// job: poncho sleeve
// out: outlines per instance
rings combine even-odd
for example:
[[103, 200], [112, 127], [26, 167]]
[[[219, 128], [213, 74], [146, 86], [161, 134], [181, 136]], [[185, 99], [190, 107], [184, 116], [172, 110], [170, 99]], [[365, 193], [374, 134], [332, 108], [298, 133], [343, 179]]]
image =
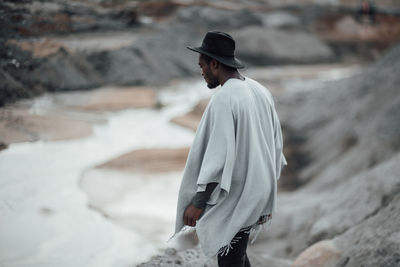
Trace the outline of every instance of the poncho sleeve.
[[208, 183], [214, 182], [218, 184], [207, 204], [215, 204], [220, 195], [221, 191], [229, 192], [230, 188], [233, 169], [235, 158], [235, 124], [233, 112], [231, 108], [229, 96], [221, 94], [215, 94], [211, 100], [203, 116], [203, 120], [197, 133], [194, 142], [194, 149], [199, 153], [200, 165], [197, 182], [198, 187], [197, 192], [201, 192], [205, 190]]

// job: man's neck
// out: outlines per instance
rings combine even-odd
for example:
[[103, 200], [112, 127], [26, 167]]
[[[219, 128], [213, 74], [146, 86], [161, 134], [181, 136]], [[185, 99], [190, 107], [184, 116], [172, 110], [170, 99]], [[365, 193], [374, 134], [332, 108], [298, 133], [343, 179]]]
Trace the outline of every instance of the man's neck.
[[219, 80], [222, 87], [226, 81], [233, 78], [234, 79], [244, 80], [244, 78], [236, 69], [235, 71], [229, 72], [227, 71], [220, 74]]

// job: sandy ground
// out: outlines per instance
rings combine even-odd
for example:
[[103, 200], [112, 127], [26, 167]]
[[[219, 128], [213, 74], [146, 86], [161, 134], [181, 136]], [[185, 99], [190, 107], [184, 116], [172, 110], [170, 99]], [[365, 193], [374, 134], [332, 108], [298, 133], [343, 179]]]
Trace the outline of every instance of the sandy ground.
[[119, 87], [111, 86], [109, 87], [104, 87], [89, 91], [72, 93], [68, 93], [68, 97], [61, 100], [64, 101], [64, 105], [69, 108], [81, 111], [114, 111], [135, 108], [155, 108], [157, 105], [157, 95], [155, 89], [147, 87]]
[[[39, 98], [39, 103], [45, 103], [43, 105], [35, 103], [31, 100], [23, 101], [0, 108], [0, 143], [4, 149], [10, 144], [20, 142], [49, 141], [73, 139], [86, 137], [91, 135], [93, 125], [104, 120], [99, 112], [123, 110], [133, 108], [154, 108], [157, 104], [157, 96], [154, 88], [138, 87], [103, 87], [92, 91], [52, 94], [48, 94]], [[48, 104], [49, 100], [52, 104]]]
[[0, 110], [0, 142], [6, 145], [13, 143], [30, 141], [31, 142], [40, 140], [49, 141], [72, 139], [85, 137], [91, 135], [92, 129], [90, 123], [80, 120], [76, 120], [49, 114], [47, 115], [40, 115], [34, 114], [27, 108], [12, 107], [2, 108]]
[[181, 116], [176, 117], [171, 120], [171, 122], [175, 123], [184, 127], [186, 127], [195, 131], [196, 131], [198, 125], [200, 121], [202, 115], [207, 105], [209, 100], [207, 99], [201, 101], [196, 105], [192, 111]]
[[139, 34], [127, 31], [121, 32], [91, 33], [84, 33], [68, 35], [57, 37], [34, 38], [26, 40], [9, 39], [7, 42], [10, 44], [14, 44], [18, 46], [23, 50], [31, 52], [35, 58], [39, 58], [48, 56], [57, 53], [59, 49], [64, 49], [71, 52], [76, 51], [98, 51], [113, 50], [132, 45], [137, 38]]
[[120, 156], [112, 160], [98, 166], [98, 168], [114, 169], [114, 170], [134, 172], [159, 173], [174, 171], [182, 171], [185, 165], [187, 156], [190, 148], [163, 148], [158, 148], [156, 149], [141, 149], [130, 152]]

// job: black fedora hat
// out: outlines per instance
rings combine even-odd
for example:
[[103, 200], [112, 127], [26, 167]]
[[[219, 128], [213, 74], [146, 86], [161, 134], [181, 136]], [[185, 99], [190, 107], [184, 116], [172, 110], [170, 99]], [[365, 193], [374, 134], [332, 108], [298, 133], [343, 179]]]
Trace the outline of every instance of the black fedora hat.
[[227, 66], [235, 68], [244, 68], [244, 65], [236, 58], [234, 54], [235, 48], [235, 42], [233, 38], [228, 34], [223, 32], [215, 31], [209, 31], [204, 38], [201, 47], [193, 47], [187, 46], [187, 48], [191, 50], [208, 56]]

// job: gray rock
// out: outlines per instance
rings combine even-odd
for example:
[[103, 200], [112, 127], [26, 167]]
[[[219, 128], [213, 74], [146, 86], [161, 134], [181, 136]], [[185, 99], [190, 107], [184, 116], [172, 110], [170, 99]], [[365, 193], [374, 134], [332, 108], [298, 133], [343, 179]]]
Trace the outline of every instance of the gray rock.
[[301, 253], [296, 259], [293, 263], [292, 267], [308, 267], [312, 266], [325, 267], [333, 267], [341, 256], [341, 252], [336, 246], [332, 240], [322, 240], [311, 246]]
[[315, 35], [309, 33], [298, 31], [286, 31], [275, 29], [256, 27], [249, 27], [233, 33], [237, 40], [237, 53], [238, 57], [249, 63], [257, 65], [269, 65], [295, 63], [310, 63], [331, 61], [334, 59], [334, 55], [330, 48], [316, 37]]
[[136, 41], [132, 46], [123, 48], [116, 50], [104, 51], [88, 53], [87, 58], [89, 62], [93, 65], [95, 69], [102, 77], [106, 83], [111, 83], [121, 85], [142, 84], [159, 85], [171, 79], [185, 77], [193, 75], [197, 69], [197, 55], [185, 49], [191, 39], [186, 35], [176, 36], [171, 29], [154, 34], [149, 34]]
[[287, 12], [281, 11], [274, 11], [276, 12], [271, 12], [263, 14], [260, 14], [261, 17], [263, 22], [263, 26], [267, 27], [276, 28], [296, 28], [301, 26], [301, 23], [300, 18]]
[[[321, 240], [332, 238], [343, 233], [377, 213], [392, 197], [400, 193], [400, 182], [398, 178], [400, 171], [398, 164], [400, 156], [398, 155], [388, 162], [384, 163], [373, 169], [352, 177], [335, 188], [327, 187], [323, 190], [308, 191], [302, 190], [288, 194], [281, 194], [279, 198], [279, 207], [269, 230], [261, 234], [254, 247], [256, 254], [266, 250], [274, 256], [294, 258], [309, 246]], [[381, 178], [383, 173], [385, 179]]]
[[1, 61], [2, 67], [1, 71], [4, 78], [0, 80], [0, 94], [5, 95], [5, 99], [2, 99], [3, 103], [12, 101], [18, 98], [31, 97], [36, 95], [45, 91], [74, 90], [92, 88], [101, 84], [101, 79], [94, 70], [91, 64], [87, 61], [79, 54], [69, 52], [62, 48], [49, 56], [42, 58], [34, 58], [30, 53], [10, 44], [6, 47], [9, 52]]
[[292, 261], [285, 259], [280, 258], [270, 255], [268, 251], [265, 250], [264, 252], [254, 253], [252, 250], [251, 246], [250, 246], [247, 252], [251, 265], [257, 267], [262, 267], [266, 266], [271, 267], [289, 267], [292, 265]]
[[[148, 262], [137, 265], [139, 267], [169, 267], [173, 266], [192, 267], [218, 267], [216, 257], [208, 258], [204, 256], [199, 247], [195, 247], [197, 248], [184, 250], [178, 252], [173, 249], [167, 249], [163, 255], [155, 256]], [[277, 258], [271, 256], [265, 253], [259, 254], [255, 254], [250, 251], [249, 250], [248, 254], [251, 265], [255, 267], [262, 267], [266, 266], [271, 267], [288, 267], [291, 265], [291, 261]]]
[[66, 51], [61, 49], [59, 52], [40, 61], [37, 67], [29, 73], [26, 73], [26, 78], [30, 79], [30, 83], [37, 83], [51, 91], [70, 90], [75, 90], [91, 88], [98, 86], [102, 82], [101, 77], [97, 75], [92, 66], [92, 65], [78, 54], [71, 54]]
[[1, 82], [0, 97], [0, 106], [5, 104], [8, 101], [10, 101], [21, 98], [27, 98], [32, 96], [33, 92], [29, 90], [25, 90], [23, 85], [19, 82], [16, 80], [4, 70], [0, 68], [0, 78]]
[[310, 229], [308, 243], [313, 243], [324, 238], [330, 238], [339, 234], [356, 225], [380, 210], [387, 201], [400, 192], [400, 181], [398, 176], [400, 169], [398, 162], [400, 162], [400, 155], [392, 157], [389, 162], [381, 164], [371, 170], [363, 172], [350, 178], [346, 181], [340, 184], [335, 188], [330, 190], [324, 194], [323, 202], [316, 206], [320, 211], [321, 216], [317, 219], [315, 219]]
[[[360, 75], [312, 92], [307, 92], [303, 97], [293, 96], [298, 102], [287, 102], [295, 105], [294, 110], [284, 123], [288, 129], [297, 133], [305, 140], [302, 147], [304, 153], [311, 155], [311, 162], [309, 166], [299, 171], [308, 183], [292, 193], [279, 193], [278, 210], [269, 231], [263, 233], [255, 247], [256, 252], [267, 250], [276, 256], [293, 258], [310, 245], [323, 239], [330, 239], [345, 233], [379, 213], [400, 193], [399, 167], [400, 157], [400, 125], [396, 122], [400, 121], [400, 97], [398, 91], [400, 64], [400, 44], [386, 54], [383, 58]], [[386, 242], [378, 235], [375, 244], [360, 242], [358, 250], [379, 250], [379, 242]], [[368, 259], [360, 259], [353, 266], [396, 266], [394, 265], [369, 265]], [[386, 249], [386, 261], [392, 263], [397, 260], [397, 254], [388, 254]], [[395, 228], [399, 229], [399, 220], [390, 220]]]
[[171, 266], [194, 267], [202, 267], [206, 266], [211, 267], [216, 267], [217, 265], [215, 258], [210, 259], [206, 258], [201, 252], [199, 247], [193, 249], [189, 249], [182, 251], [177, 251], [173, 249], [167, 249], [163, 255], [155, 256], [148, 262], [137, 265], [139, 267], [167, 267]]
[[105, 30], [122, 30], [139, 24], [136, 12], [128, 3], [119, 7], [113, 6], [104, 6], [92, 4], [82, 1], [11, 1], [7, 0], [0, 3], [0, 8], [2, 16], [0, 19], [2, 26], [1, 32], [6, 32], [5, 36], [0, 35], [0, 37], [37, 36], [41, 36], [47, 34], [62, 34], [74, 32]]
[[255, 13], [251, 11], [246, 9], [236, 10], [226, 10], [209, 7], [191, 6], [193, 7], [181, 8], [177, 13], [177, 21], [181, 23], [189, 24], [191, 28], [192, 26], [198, 29], [202, 29], [203, 31], [223, 29], [224, 30], [235, 29], [244, 27], [252, 25], [262, 25], [262, 21]]
[[391, 50], [378, 62], [356, 77], [338, 82], [332, 83], [325, 87], [303, 96], [302, 100], [297, 101], [296, 112], [289, 117], [286, 125], [307, 140], [304, 144], [304, 152], [308, 154], [312, 160], [312, 164], [300, 172], [301, 180], [306, 181], [318, 176], [313, 186], [320, 189], [334, 184], [391, 157], [400, 147], [400, 140], [399, 136], [400, 126], [394, 121], [400, 121], [400, 99], [398, 90], [400, 66], [400, 46], [398, 45]]
[[[391, 199], [385, 199], [384, 207], [375, 214], [358, 225], [334, 239], [334, 241], [341, 251], [343, 251], [341, 259], [337, 263], [336, 267], [343, 266], [353, 267], [364, 266], [368, 267], [383, 266], [400, 266], [400, 202], [399, 185], [397, 188], [397, 194], [391, 196]], [[386, 170], [391, 173], [391, 168]]]

